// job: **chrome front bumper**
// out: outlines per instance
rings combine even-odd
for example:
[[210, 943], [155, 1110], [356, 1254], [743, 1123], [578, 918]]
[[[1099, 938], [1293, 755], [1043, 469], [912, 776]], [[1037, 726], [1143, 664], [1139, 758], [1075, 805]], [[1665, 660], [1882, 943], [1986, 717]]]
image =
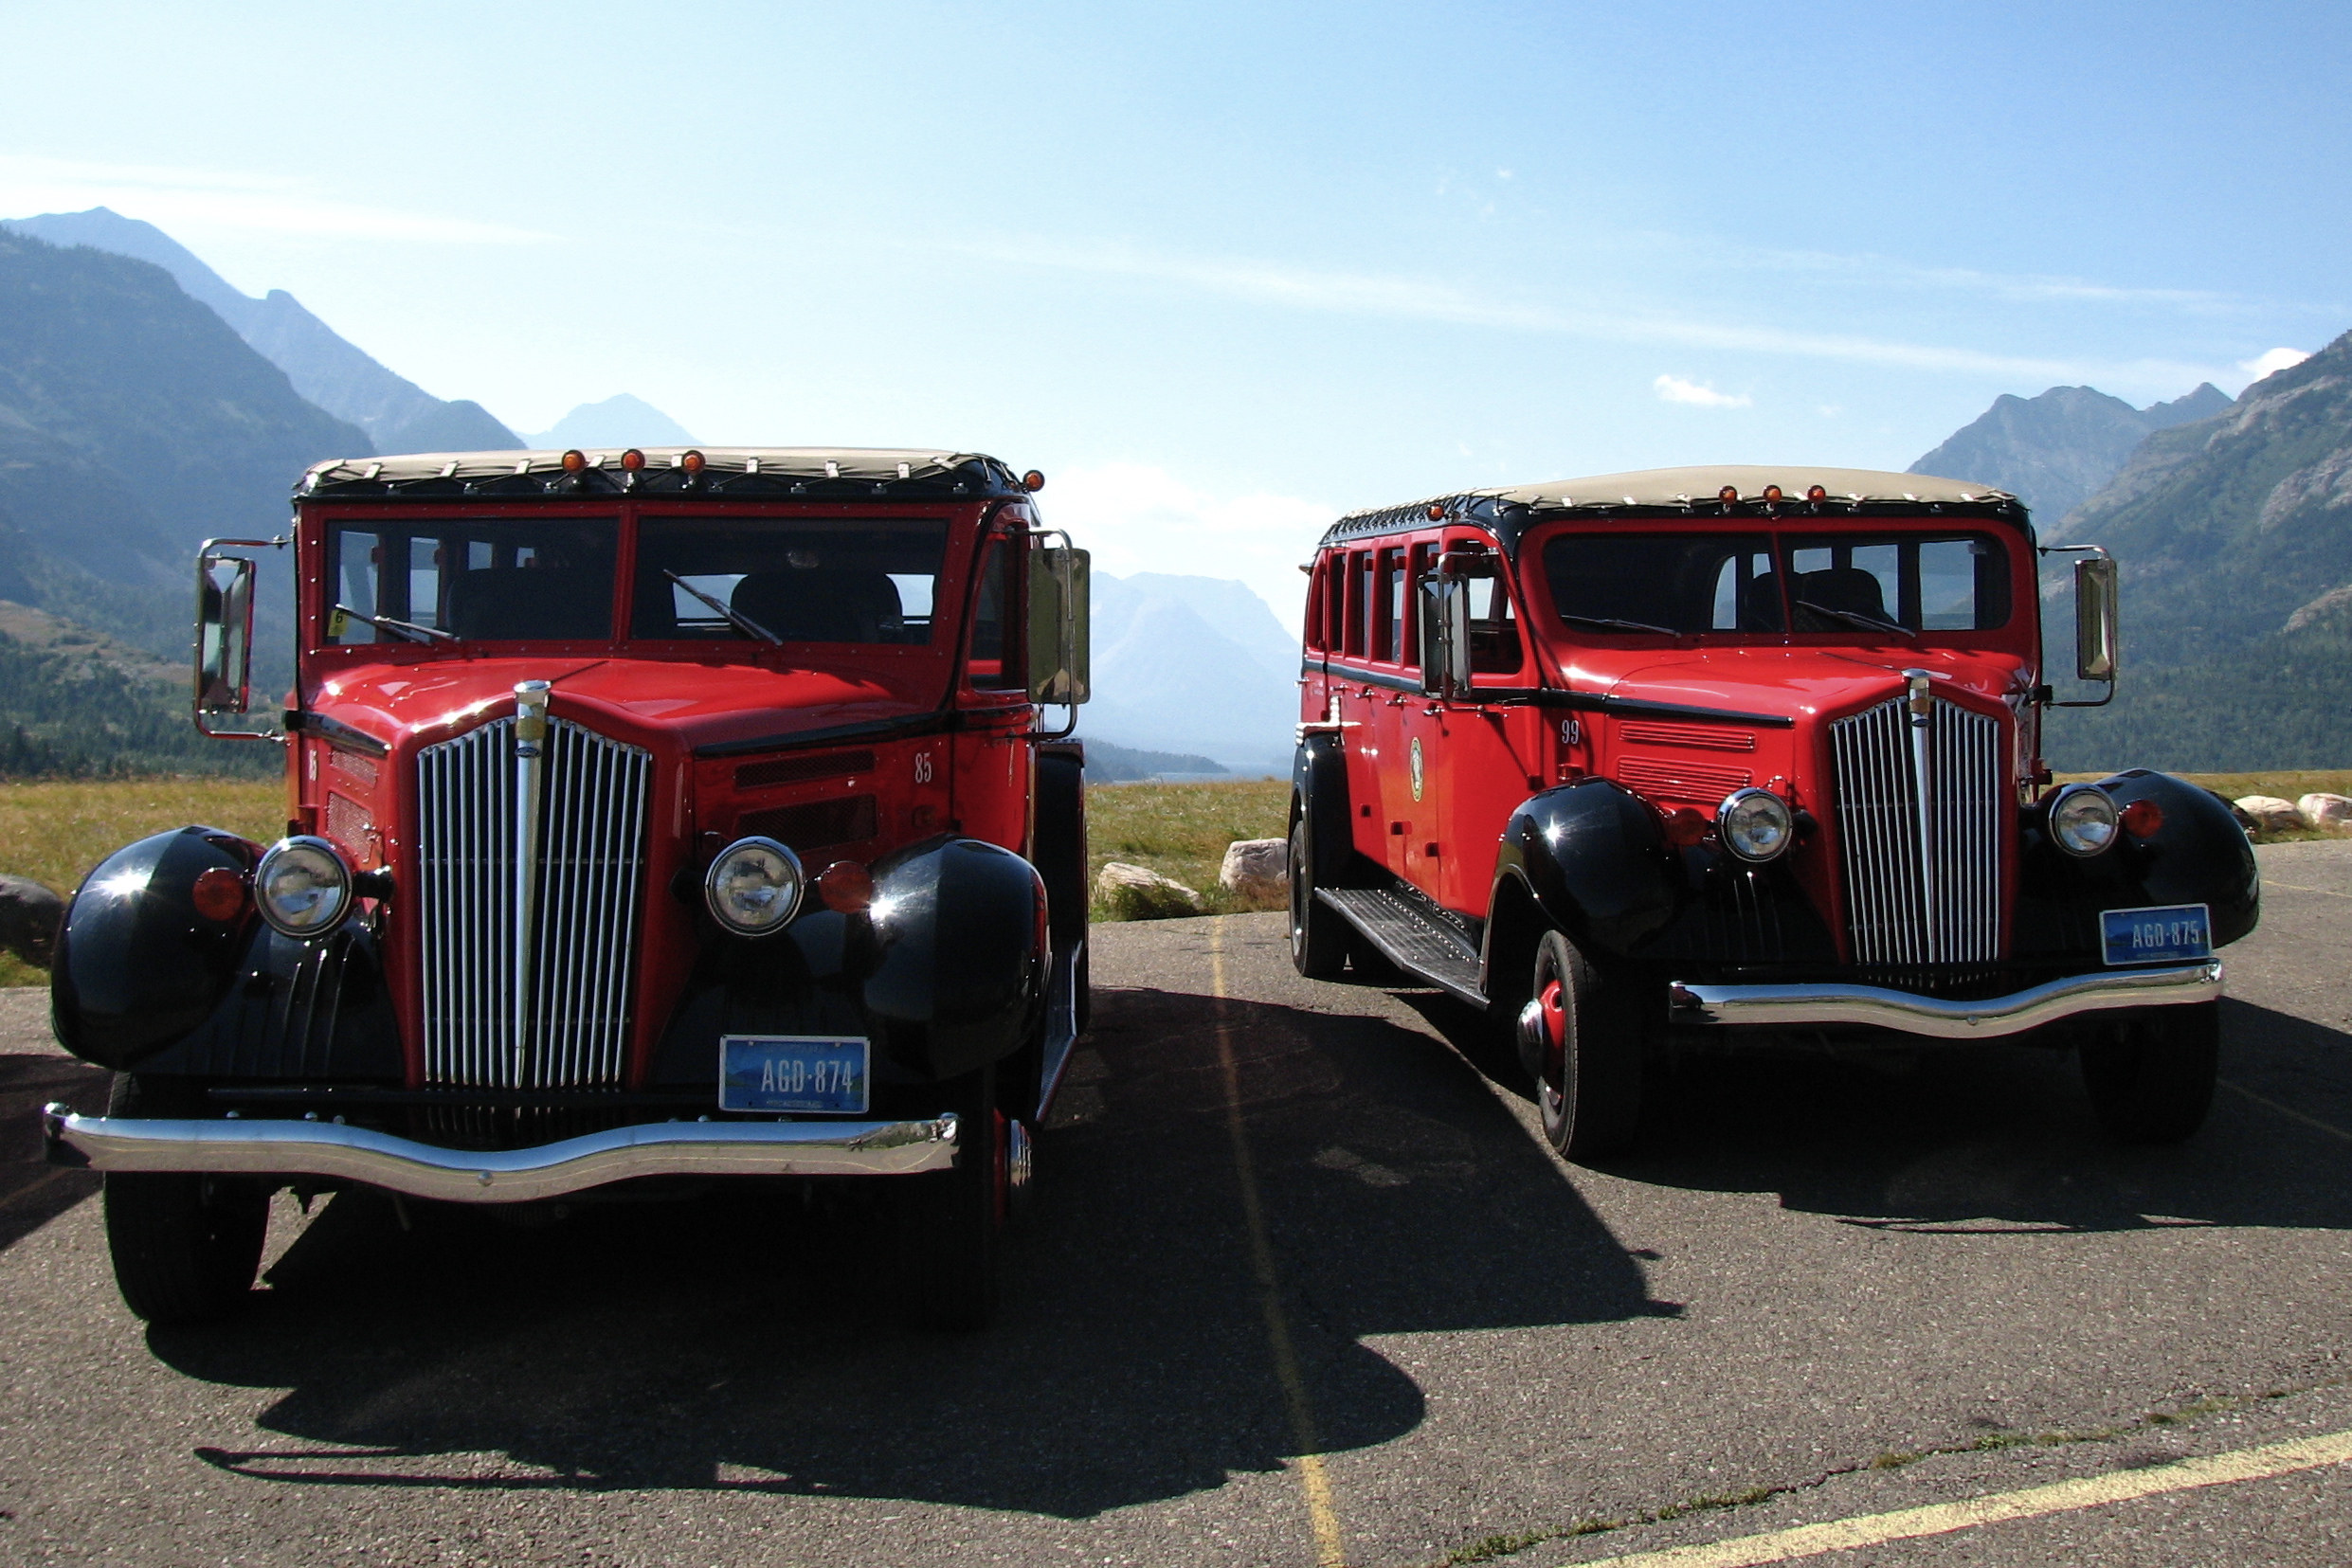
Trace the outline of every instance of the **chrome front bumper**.
[[1945, 1039], [1996, 1038], [2081, 1015], [2108, 1010], [2196, 1003], [2216, 1000], [2222, 993], [2222, 964], [2216, 959], [2183, 966], [2099, 972], [2066, 977], [2002, 997], [1972, 1000], [1943, 1000], [1888, 988], [1840, 983], [1720, 985], [1676, 982], [1669, 987], [1669, 1018], [1674, 1025], [1865, 1026]]
[[507, 1203], [551, 1199], [616, 1181], [648, 1176], [780, 1176], [904, 1175], [949, 1168], [955, 1161], [958, 1117], [909, 1122], [659, 1123], [623, 1126], [538, 1146], [498, 1151], [461, 1151], [338, 1123], [284, 1120], [112, 1118], [81, 1116], [53, 1102], [42, 1113], [45, 1152], [50, 1162], [102, 1171], [207, 1173], [319, 1178], [362, 1183], [413, 1197], [457, 1202]]

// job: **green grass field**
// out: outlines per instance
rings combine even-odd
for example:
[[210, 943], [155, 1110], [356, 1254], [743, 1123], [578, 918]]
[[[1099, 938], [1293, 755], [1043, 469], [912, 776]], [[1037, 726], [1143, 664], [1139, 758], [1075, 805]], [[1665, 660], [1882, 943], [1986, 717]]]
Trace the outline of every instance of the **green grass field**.
[[[193, 778], [156, 778], [122, 781], [0, 783], [0, 871], [28, 877], [68, 893], [107, 853], [148, 834], [194, 822], [217, 826], [266, 843], [282, 832], [284, 802], [282, 783]], [[1258, 781], [1100, 785], [1089, 790], [1090, 877], [1109, 859], [1145, 865], [1200, 892], [1211, 913], [1274, 907], [1273, 903], [1238, 900], [1215, 885], [1225, 846], [1234, 839], [1281, 837], [1286, 828], [1288, 781]], [[2293, 800], [2310, 791], [2352, 794], [2352, 771], [2189, 774], [2190, 780], [2233, 799], [2259, 792]], [[0, 985], [41, 984], [46, 978], [11, 956], [0, 955]], [[2266, 835], [2265, 839], [2320, 838], [2316, 832]], [[1097, 902], [1095, 918], [1115, 918]]]

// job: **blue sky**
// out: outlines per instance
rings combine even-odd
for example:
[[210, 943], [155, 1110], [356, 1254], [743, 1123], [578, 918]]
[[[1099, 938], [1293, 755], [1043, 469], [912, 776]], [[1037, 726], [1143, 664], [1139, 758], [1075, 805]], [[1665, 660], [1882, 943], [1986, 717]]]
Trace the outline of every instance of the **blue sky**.
[[542, 428], [574, 404], [630, 390], [712, 441], [971, 446], [1048, 470], [1052, 520], [1092, 533], [1103, 565], [1246, 577], [1288, 612], [1305, 543], [1336, 509], [1477, 485], [1709, 460], [1904, 467], [2001, 393], [2083, 381], [2144, 404], [2212, 379], [2234, 393], [2271, 350], [2312, 350], [2349, 326], [2352, 7], [1381, 5], [335, 6], [278, 7], [10, 6], [10, 88], [0, 99], [0, 216], [104, 205], [163, 225], [249, 293], [282, 286], [376, 356], [440, 395], [478, 398], [517, 429]]

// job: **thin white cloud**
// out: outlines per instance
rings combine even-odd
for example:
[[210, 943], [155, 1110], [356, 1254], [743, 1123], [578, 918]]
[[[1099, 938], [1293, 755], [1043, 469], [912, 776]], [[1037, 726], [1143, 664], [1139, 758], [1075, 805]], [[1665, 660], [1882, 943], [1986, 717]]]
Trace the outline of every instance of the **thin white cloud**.
[[1424, 320], [1621, 343], [1788, 355], [2051, 384], [2092, 380], [2130, 386], [2193, 384], [2216, 374], [2214, 368], [2155, 360], [2113, 364], [2001, 354], [1976, 350], [1675, 316], [1631, 305], [1618, 310], [1576, 309], [1487, 298], [1448, 283], [1427, 279], [1319, 270], [1241, 259], [1174, 255], [1115, 243], [1082, 243], [1006, 240], [959, 246], [964, 254], [1014, 264], [1167, 283], [1221, 296], [1304, 311]]
[[16, 217], [103, 206], [174, 231], [210, 229], [471, 245], [539, 243], [551, 237], [519, 227], [351, 202], [319, 195], [303, 182], [236, 171], [144, 165], [91, 163], [0, 153], [0, 211]]
[[2301, 363], [2311, 355], [2307, 351], [2286, 347], [2278, 347], [2239, 364], [2238, 368], [2250, 382], [2257, 381]]
[[1982, 295], [2014, 302], [2043, 301], [2153, 305], [2206, 311], [2248, 308], [2248, 302], [2232, 296], [2202, 290], [2119, 285], [2060, 276], [2001, 274], [1968, 268], [1926, 266], [1873, 253], [1839, 253], [1740, 247], [1725, 252], [1733, 262], [1774, 269], [1835, 274], [1847, 279], [1901, 287], [1932, 288]]
[[1656, 394], [1664, 402], [1713, 408], [1743, 408], [1754, 406], [1752, 397], [1746, 394], [1728, 394], [1718, 391], [1710, 384], [1695, 382], [1669, 374], [1659, 374], [1652, 384]]

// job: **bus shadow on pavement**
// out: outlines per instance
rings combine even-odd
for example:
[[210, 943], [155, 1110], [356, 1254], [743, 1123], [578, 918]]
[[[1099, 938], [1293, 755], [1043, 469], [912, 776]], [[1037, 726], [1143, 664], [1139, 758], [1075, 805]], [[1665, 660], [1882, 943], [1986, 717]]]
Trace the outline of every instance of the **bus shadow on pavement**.
[[[1014, 1245], [1004, 1308], [990, 1332], [954, 1339], [895, 1326], [880, 1205], [868, 1188], [829, 1203], [745, 1192], [698, 1202], [596, 1205], [534, 1229], [479, 1212], [414, 1207], [406, 1231], [389, 1201], [364, 1194], [335, 1199], [283, 1253], [249, 1313], [221, 1326], [151, 1334], [154, 1352], [186, 1375], [232, 1385], [280, 1389], [248, 1449], [199, 1451], [215, 1467], [291, 1484], [518, 1488], [724, 1488], [924, 1501], [1076, 1518], [1218, 1487], [1235, 1473], [1272, 1471], [1300, 1451], [1273, 1360], [1231, 1127], [1237, 1105], [1286, 1317], [1322, 1451], [1359, 1449], [1410, 1433], [1424, 1416], [1421, 1390], [1363, 1336], [1671, 1315], [1549, 1157], [1457, 1057], [1384, 1020], [1148, 990], [1104, 991], [1056, 1124], [1040, 1135], [1038, 1210]], [[1220, 1038], [1235, 1058], [1230, 1096]]]
[[[1965, 1234], [2144, 1230], [2188, 1225], [2352, 1229], [2352, 1036], [2266, 1008], [2224, 1000], [2221, 1079], [2210, 1118], [2198, 1134], [2178, 1146], [2135, 1147], [2111, 1141], [2094, 1121], [2072, 1052], [1993, 1044], [1839, 1056], [1702, 1054], [1682, 1059], [1652, 1096], [1641, 1148], [1607, 1168], [1628, 1179], [1699, 1190], [1776, 1192], [1785, 1207], [1880, 1228]], [[2258, 1103], [2245, 1090], [2344, 1128], [2335, 1136]]]
[[87, 1114], [104, 1110], [111, 1074], [58, 1054], [0, 1054], [0, 1251], [9, 1246], [98, 1191], [99, 1179], [90, 1172], [53, 1167], [45, 1162], [40, 1131], [40, 1108], [50, 1101], [62, 1101]]

